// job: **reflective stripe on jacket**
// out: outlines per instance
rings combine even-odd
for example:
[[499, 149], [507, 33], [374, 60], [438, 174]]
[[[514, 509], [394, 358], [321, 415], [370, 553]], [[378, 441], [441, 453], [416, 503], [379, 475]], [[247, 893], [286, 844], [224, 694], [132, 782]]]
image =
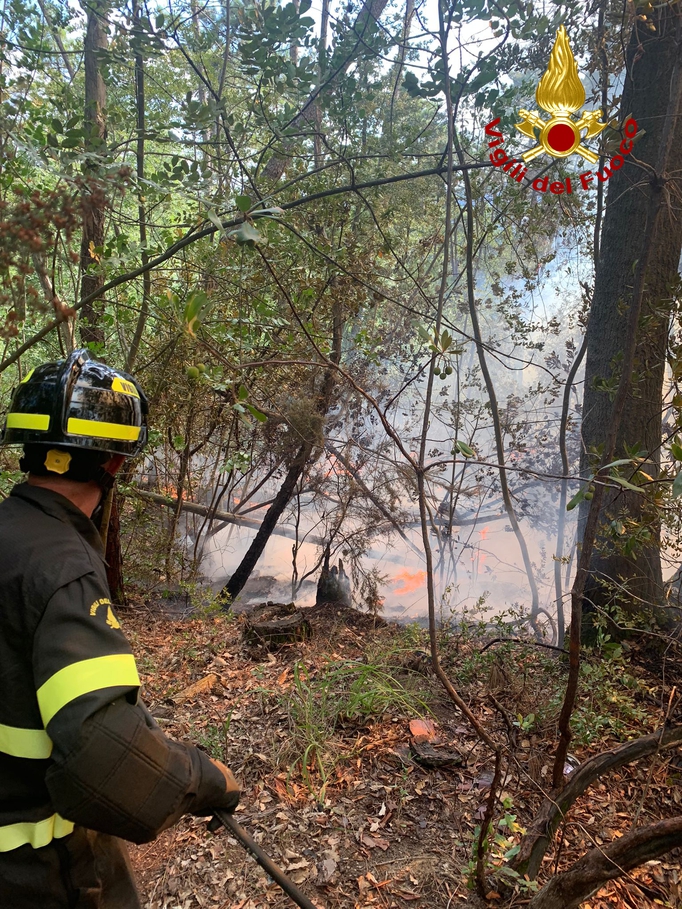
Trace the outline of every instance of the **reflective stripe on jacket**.
[[37, 849], [72, 832], [74, 824], [56, 812], [45, 783], [45, 774], [53, 762], [55, 749], [67, 754], [77, 740], [84, 722], [97, 711], [121, 696], [135, 704], [140, 683], [134, 659], [111, 606], [99, 536], [93, 523], [69, 500], [45, 488], [21, 484], [0, 506], [0, 853], [28, 844]]

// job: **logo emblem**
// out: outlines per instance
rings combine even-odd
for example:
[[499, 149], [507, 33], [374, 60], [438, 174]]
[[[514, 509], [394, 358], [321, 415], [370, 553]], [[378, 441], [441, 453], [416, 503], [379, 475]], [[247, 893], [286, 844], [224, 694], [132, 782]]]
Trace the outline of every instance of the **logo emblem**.
[[547, 68], [536, 89], [536, 99], [538, 106], [551, 115], [551, 119], [545, 121], [536, 111], [518, 110], [523, 122], [515, 125], [517, 130], [539, 143], [521, 155], [524, 162], [528, 163], [544, 152], [555, 158], [564, 158], [576, 153], [593, 165], [599, 160], [599, 156], [581, 143], [600, 134], [608, 124], [601, 122], [602, 110], [585, 111], [578, 120], [572, 119], [572, 115], [582, 107], [585, 101], [585, 91], [578, 75], [577, 64], [573, 55], [566, 30], [563, 24], [558, 30]]

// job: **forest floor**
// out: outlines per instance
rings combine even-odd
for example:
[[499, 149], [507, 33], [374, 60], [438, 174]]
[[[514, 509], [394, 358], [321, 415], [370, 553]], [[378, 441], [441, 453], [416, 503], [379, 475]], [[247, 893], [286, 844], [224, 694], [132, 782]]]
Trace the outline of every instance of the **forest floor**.
[[[249, 647], [242, 640], [244, 617], [220, 614], [178, 619], [143, 601], [119, 614], [137, 655], [145, 701], [169, 736], [193, 742], [231, 767], [244, 788], [236, 817], [320, 909], [353, 909], [357, 907], [453, 909], [479, 904], [467, 884], [472, 849], [492, 776], [491, 759], [429, 671], [424, 630], [385, 623], [349, 609], [329, 606], [308, 610], [313, 637], [271, 653]], [[549, 786], [556, 726], [567, 670], [561, 654], [529, 644], [490, 641], [502, 635], [480, 625], [441, 633], [442, 665], [489, 732], [510, 747], [502, 801], [496, 816], [496, 842], [490, 860], [492, 869], [517, 842]], [[146, 909], [281, 909], [294, 905], [226, 831], [209, 834], [205, 819], [187, 818], [150, 844], [131, 848]], [[663, 681], [658, 663], [648, 668], [642, 653], [612, 654], [610, 660], [596, 654], [585, 659], [571, 753], [578, 762], [619, 742], [655, 731], [664, 723], [675, 678], [670, 664]], [[578, 802], [543, 865], [540, 883], [595, 845], [606, 844], [623, 834], [636, 818], [641, 825], [680, 813], [682, 768], [679, 749], [614, 772]], [[607, 886], [584, 905], [596, 909], [682, 907], [679, 849]], [[519, 891], [511, 905], [524, 906], [531, 893]]]

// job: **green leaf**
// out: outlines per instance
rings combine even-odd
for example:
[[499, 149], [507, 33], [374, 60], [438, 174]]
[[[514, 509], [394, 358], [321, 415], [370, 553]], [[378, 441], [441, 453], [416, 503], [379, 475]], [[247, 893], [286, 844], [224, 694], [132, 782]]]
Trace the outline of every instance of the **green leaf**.
[[566, 510], [569, 511], [573, 510], [584, 498], [585, 494], [588, 490], [588, 486], [583, 486], [576, 494], [566, 505]]
[[682, 447], [680, 444], [673, 442], [671, 445], [671, 452], [676, 460], [682, 461]]
[[403, 82], [404, 88], [411, 97], [427, 97], [428, 92], [423, 89], [414, 73], [408, 70], [405, 74]]
[[475, 451], [468, 445], [462, 441], [458, 440], [454, 448], [466, 458], [476, 457]]
[[248, 390], [243, 383], [238, 390], [238, 400], [242, 401], [247, 399], [248, 395]]
[[611, 475], [608, 479], [616, 483], [624, 488], [632, 490], [637, 492], [641, 492], [641, 488], [620, 477]]
[[260, 422], [267, 422], [267, 416], [259, 410], [252, 404], [245, 404], [250, 413]]
[[203, 291], [197, 291], [191, 294], [185, 308], [183, 316], [185, 324], [185, 328], [193, 337], [199, 324], [199, 317], [208, 303], [208, 299], [206, 295]]
[[624, 459], [619, 459], [609, 463], [609, 464], [605, 465], [604, 469], [610, 468], [627, 465], [631, 465], [636, 458], [628, 458]]
[[277, 206], [273, 206], [268, 208], [258, 209], [251, 212], [253, 217], [277, 217], [285, 212], [283, 208]]
[[262, 235], [253, 225], [248, 222], [244, 222], [238, 229], [230, 232], [229, 236], [233, 236], [237, 243], [242, 244], [253, 245], [262, 240]]
[[251, 198], [247, 195], [237, 195], [235, 200], [238, 210], [245, 213], [249, 211], [251, 207], [252, 203]]
[[680, 471], [675, 478], [672, 487], [672, 497], [675, 498], [682, 494], [682, 471]]
[[218, 216], [214, 210], [208, 208], [207, 212], [207, 216], [212, 223], [219, 231], [223, 232], [223, 226]]

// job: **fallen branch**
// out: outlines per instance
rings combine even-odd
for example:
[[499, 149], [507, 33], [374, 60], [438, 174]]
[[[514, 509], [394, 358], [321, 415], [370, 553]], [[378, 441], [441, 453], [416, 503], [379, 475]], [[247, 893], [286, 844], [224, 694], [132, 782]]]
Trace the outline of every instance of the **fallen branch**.
[[567, 871], [554, 877], [532, 898], [527, 909], [576, 909], [605, 883], [682, 845], [682, 815], [641, 828], [636, 828], [607, 846], [592, 849]]
[[591, 784], [609, 772], [662, 750], [675, 746], [682, 742], [682, 726], [674, 726], [624, 744], [599, 754], [585, 762], [570, 776], [569, 781], [562, 791], [553, 798], [546, 799], [521, 842], [520, 850], [512, 866], [521, 876], [527, 874], [530, 879], [535, 879], [545, 854], [551, 843], [557, 828], [569, 809]]
[[[237, 514], [223, 511], [183, 500], [180, 504], [181, 510], [190, 513], [199, 515], [220, 521], [258, 530], [261, 525], [260, 521], [244, 517]], [[178, 507], [178, 498], [145, 491], [136, 488], [122, 491], [122, 495], [129, 497], [136, 496], [165, 507], [174, 509]], [[286, 528], [278, 527], [272, 532], [293, 539], [297, 538], [295, 532]], [[317, 545], [325, 545], [324, 538], [316, 536], [310, 536], [306, 540]]]
[[555, 651], [563, 654], [568, 655], [568, 651], [560, 647], [533, 640], [528, 640], [506, 637], [504, 638], [496, 638], [490, 641], [483, 647], [479, 650], [479, 654], [481, 654], [494, 645], [498, 643], [510, 643], [525, 646], [535, 646]]

